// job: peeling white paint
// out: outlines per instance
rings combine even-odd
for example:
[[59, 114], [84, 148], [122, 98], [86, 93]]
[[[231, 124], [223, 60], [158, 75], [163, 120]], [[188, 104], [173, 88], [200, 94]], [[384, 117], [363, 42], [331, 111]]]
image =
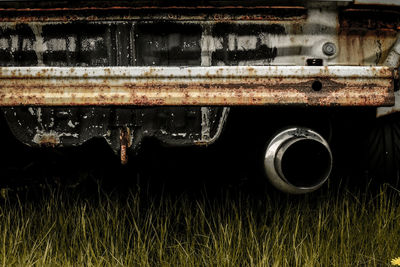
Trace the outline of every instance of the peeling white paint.
[[10, 48], [9, 45], [9, 40], [5, 38], [0, 38], [0, 49], [1, 49], [5, 50]]
[[240, 51], [256, 49], [257, 39], [257, 37], [255, 36], [237, 36], [236, 39], [236, 49]]
[[201, 127], [201, 140], [205, 140], [203, 141], [210, 139], [210, 109], [207, 107], [201, 107], [201, 120], [202, 118]]
[[81, 50], [84, 51], [95, 51], [98, 47], [100, 42], [101, 43], [104, 41], [102, 37], [97, 37], [95, 38], [91, 38], [83, 39], [81, 45]]
[[66, 39], [68, 40], [67, 43], [67, 47], [69, 48], [67, 48], [69, 52], [73, 52], [76, 51], [76, 38], [71, 36], [70, 36]]
[[[194, 143], [201, 144], [203, 143], [210, 144], [214, 143], [219, 137], [221, 134], [227, 119], [230, 109], [229, 107], [224, 107], [222, 113], [221, 117], [219, 118], [218, 127], [216, 132], [215, 135], [208, 139], [204, 139], [203, 137], [199, 140], [194, 141]], [[191, 135], [190, 136], [191, 138]]]
[[70, 120], [68, 122], [68, 126], [72, 128], [75, 128], [76, 125]]
[[40, 131], [36, 133], [32, 141], [37, 144], [49, 143], [50, 139], [52, 143], [53, 144], [55, 145], [60, 144], [60, 140], [59, 136], [55, 131], [45, 132]]
[[45, 45], [43, 36], [42, 35], [42, 25], [38, 24], [33, 24], [31, 27], [32, 30], [35, 36], [34, 50], [36, 54], [37, 58], [37, 65], [40, 66], [44, 66], [43, 59], [43, 53], [47, 50]]
[[18, 36], [16, 35], [12, 35], [10, 36], [11, 42], [11, 46], [10, 50], [13, 52], [17, 51], [18, 49]]
[[29, 111], [31, 115], [35, 116], [36, 115], [35, 112], [32, 107], [29, 107], [28, 110]]
[[45, 46], [47, 50], [54, 51], [63, 51], [67, 50], [67, 40], [63, 38], [53, 38], [46, 41]]
[[179, 136], [180, 137], [186, 137], [187, 135], [187, 133], [183, 132], [185, 133], [172, 133], [171, 135], [175, 137]]
[[41, 107], [38, 107], [36, 110], [37, 120], [41, 125], [42, 123], [42, 116]]
[[54, 117], [50, 117], [50, 124], [47, 126], [50, 128], [54, 127], [55, 123], [54, 121]]
[[74, 134], [68, 133], [59, 133], [53, 130], [49, 130], [51, 131], [38, 131], [35, 135], [32, 141], [35, 143], [40, 145], [45, 144], [57, 145], [61, 143], [60, 138], [63, 137], [68, 137], [79, 138], [79, 134], [75, 133]]

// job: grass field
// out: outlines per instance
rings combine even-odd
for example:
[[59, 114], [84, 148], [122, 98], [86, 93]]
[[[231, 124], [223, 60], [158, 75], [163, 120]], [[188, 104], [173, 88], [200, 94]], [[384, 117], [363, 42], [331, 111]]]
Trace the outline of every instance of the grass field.
[[88, 198], [60, 189], [45, 189], [43, 195], [34, 201], [27, 201], [14, 193], [2, 190], [3, 200], [0, 206], [0, 261], [2, 266], [283, 266], [390, 266], [391, 259], [400, 256], [400, 191], [384, 184], [378, 191], [362, 190], [351, 192], [344, 186], [334, 189], [326, 187], [317, 193], [305, 196], [288, 196], [277, 193], [263, 198], [253, 198], [249, 195], [224, 193], [218, 198], [208, 198], [206, 194], [199, 198], [188, 195], [172, 196], [165, 195], [155, 197], [136, 189], [124, 197], [113, 194], [97, 193], [95, 197]]

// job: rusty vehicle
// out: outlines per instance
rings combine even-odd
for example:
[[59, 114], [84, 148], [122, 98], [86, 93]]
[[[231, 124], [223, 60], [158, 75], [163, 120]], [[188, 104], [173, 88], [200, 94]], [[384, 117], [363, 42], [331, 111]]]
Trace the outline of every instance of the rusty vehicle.
[[[125, 165], [129, 151], [137, 150], [143, 140], [150, 137], [168, 145], [210, 145], [221, 136], [230, 111], [239, 106], [280, 107], [296, 114], [311, 108], [315, 111], [328, 109], [334, 113], [345, 108], [373, 110], [374, 121], [385, 121], [384, 126], [370, 133], [371, 141], [368, 149], [373, 167], [398, 176], [400, 166], [400, 94], [398, 90], [400, 55], [400, 0], [317, 0], [301, 1], [291, 0], [239, 1], [209, 0], [193, 1], [1, 1], [0, 7], [0, 104], [9, 127], [16, 138], [26, 145], [35, 147], [59, 147], [79, 145], [95, 137], [104, 138]], [[265, 171], [270, 182], [282, 191], [296, 194], [314, 191], [324, 183], [330, 175], [334, 161], [328, 137], [317, 130], [294, 122], [287, 122], [286, 127], [277, 128], [274, 136], [266, 136]]]

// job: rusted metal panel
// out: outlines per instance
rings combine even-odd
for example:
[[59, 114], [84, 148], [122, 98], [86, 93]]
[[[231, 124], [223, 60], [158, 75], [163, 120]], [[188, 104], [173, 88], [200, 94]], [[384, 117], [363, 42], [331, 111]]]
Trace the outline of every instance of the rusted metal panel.
[[400, 112], [400, 90], [394, 93], [395, 95], [395, 105], [390, 107], [381, 107], [377, 108], [376, 115], [377, 118]]
[[387, 5], [396, 6], [400, 6], [400, 1], [398, 0], [354, 0], [354, 3], [357, 4], [362, 4], [379, 5]]
[[[382, 10], [349, 8], [341, 9], [334, 6], [327, 8], [311, 7], [307, 9], [301, 8], [302, 15], [297, 14], [296, 8], [282, 10], [294, 14], [284, 16], [277, 6], [268, 11], [271, 17], [263, 17], [268, 9], [262, 9], [250, 14], [248, 9], [233, 14], [231, 18], [218, 9], [183, 11], [179, 14], [171, 13], [138, 14], [134, 12], [113, 14], [109, 12], [103, 16], [95, 17], [74, 13], [65, 17], [61, 22], [52, 20], [55, 15], [33, 21], [27, 21], [18, 17], [21, 13], [8, 16], [0, 13], [0, 21], [12, 17], [14, 22], [0, 22], [0, 66], [143, 66], [156, 65], [170, 66], [215, 65], [292, 65], [305, 66], [308, 59], [322, 59], [321, 65], [362, 65], [366, 66], [383, 65], [391, 48], [396, 41], [397, 32], [400, 27], [400, 10]], [[323, 48], [328, 42], [336, 46], [336, 53], [331, 55], [324, 53]], [[178, 52], [179, 56], [167, 56]], [[261, 17], [257, 19], [252, 15]], [[75, 21], [76, 16], [81, 17]]]
[[337, 105], [348, 106], [386, 106], [394, 104], [393, 85], [394, 71], [387, 67], [360, 67], [338, 66], [323, 67], [279, 66], [239, 66], [231, 67], [118, 67], [110, 68], [92, 67], [88, 68], [40, 67], [8, 67], [0, 68], [0, 106], [38, 105], [59, 106], [90, 105], [126, 105], [149, 106], [184, 105], [294, 105], [327, 106]]
[[150, 107], [96, 106], [62, 107], [58, 106], [52, 107], [3, 107], [2, 110], [12, 132], [18, 140], [27, 145], [35, 147], [40, 146], [47, 146], [56, 147], [81, 145], [92, 138], [103, 138], [116, 153], [121, 151], [121, 161], [126, 161], [128, 150], [137, 150], [144, 139], [150, 138], [159, 140], [161, 143], [172, 146], [207, 145], [214, 143], [221, 134], [227, 119], [229, 108], [223, 107]]
[[180, 21], [184, 20], [201, 21], [223, 21], [250, 20], [261, 21], [265, 20], [272, 21], [291, 21], [305, 19], [307, 14], [307, 10], [304, 6], [296, 5], [284, 5], [276, 6], [266, 5], [244, 6], [234, 6], [230, 5], [221, 7], [205, 5], [199, 5], [195, 6], [143, 6], [139, 7], [129, 6], [118, 6], [100, 7], [96, 6], [74, 7], [42, 8], [20, 8], [0, 7], [0, 22], [16, 22], [20, 23], [27, 22], [62, 22], [85, 21], [104, 21], [102, 20], [115, 21], [150, 20], [176, 20]]

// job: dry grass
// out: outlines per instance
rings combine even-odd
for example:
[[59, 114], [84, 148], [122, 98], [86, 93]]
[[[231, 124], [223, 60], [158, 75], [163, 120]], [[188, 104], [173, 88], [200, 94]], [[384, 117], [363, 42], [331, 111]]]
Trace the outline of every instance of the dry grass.
[[0, 205], [0, 262], [2, 266], [193, 266], [377, 266], [390, 265], [391, 258], [400, 257], [400, 192], [391, 187], [383, 186], [379, 192], [371, 194], [365, 192], [351, 193], [346, 190], [333, 191], [325, 189], [311, 196], [291, 197], [280, 195], [254, 199], [249, 196], [225, 196], [216, 201], [205, 197], [194, 200], [188, 196], [155, 198], [139, 192], [131, 193], [127, 198], [115, 197], [100, 193], [95, 199], [81, 199], [75, 195], [56, 190], [44, 195], [42, 200], [32, 202], [9, 198]]

